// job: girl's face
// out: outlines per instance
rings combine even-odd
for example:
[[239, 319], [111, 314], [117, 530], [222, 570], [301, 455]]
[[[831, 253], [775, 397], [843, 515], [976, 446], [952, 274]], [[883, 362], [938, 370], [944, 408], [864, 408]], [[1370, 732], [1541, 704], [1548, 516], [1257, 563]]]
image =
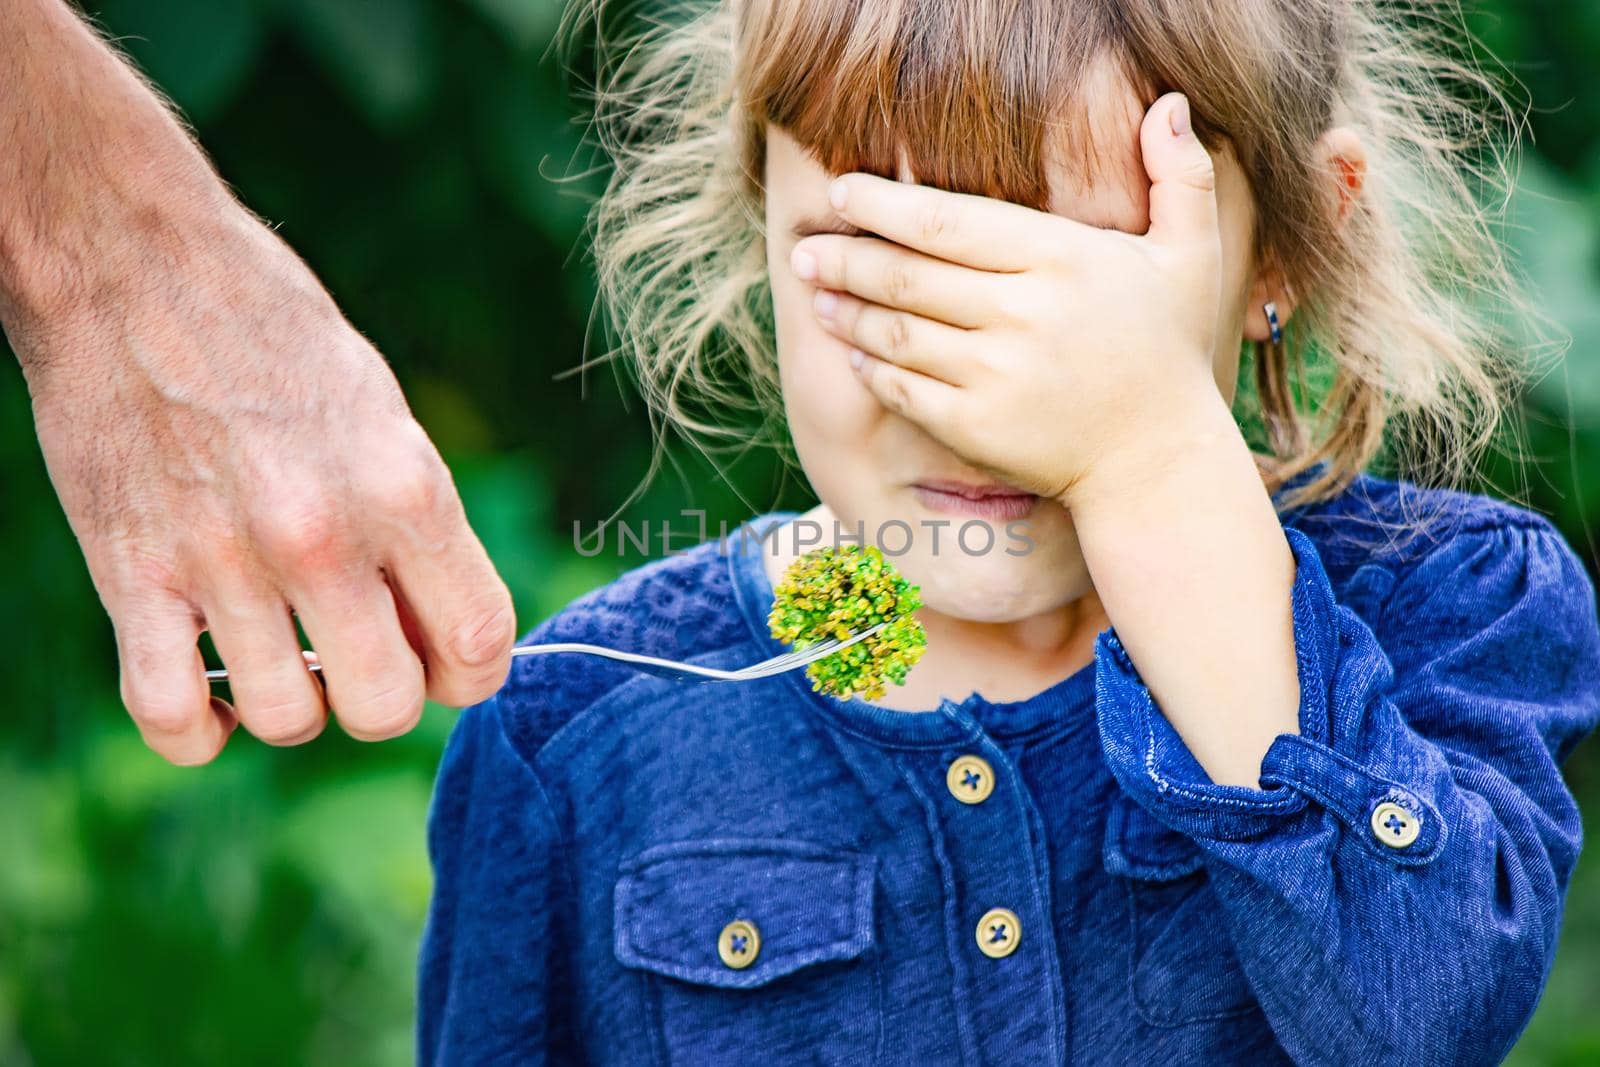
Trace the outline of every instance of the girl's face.
[[[830, 175], [780, 127], [767, 126], [765, 189], [768, 264], [775, 312], [780, 378], [789, 429], [808, 478], [821, 502], [822, 542], [834, 542], [833, 519], [847, 538], [861, 526], [869, 543], [880, 543], [902, 574], [920, 587], [925, 607], [960, 620], [1009, 623], [1059, 609], [1093, 591], [1068, 510], [1051, 499], [1014, 495], [963, 500], [961, 486], [975, 494], [998, 484], [914, 424], [886, 410], [858, 380], [849, 366], [846, 343], [821, 328], [812, 309], [816, 286], [795, 276], [788, 262], [793, 245], [811, 232], [804, 220], [826, 220], [825, 226], [840, 225], [826, 198]], [[1133, 92], [1112, 75], [1096, 74], [1085, 87], [1095, 142], [1101, 148], [1091, 174], [1053, 163], [1050, 172], [1051, 212], [1087, 224], [1142, 234], [1148, 227], [1148, 179], [1143, 169], [1137, 136], [1144, 110]], [[1260, 290], [1250, 258], [1252, 215], [1247, 184], [1237, 163], [1225, 153], [1214, 153], [1224, 275], [1214, 367], [1220, 393], [1232, 402], [1245, 312]], [[1081, 353], [1083, 359], [1117, 359], [1116, 351]], [[1139, 314], [1133, 309], [1106, 309], [1106, 314]], [[915, 181], [903, 164], [897, 180]]]

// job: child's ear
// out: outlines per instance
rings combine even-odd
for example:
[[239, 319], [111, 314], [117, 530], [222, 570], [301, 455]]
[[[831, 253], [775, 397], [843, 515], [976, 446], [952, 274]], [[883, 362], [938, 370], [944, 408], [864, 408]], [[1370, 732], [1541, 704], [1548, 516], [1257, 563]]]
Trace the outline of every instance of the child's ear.
[[[1320, 165], [1317, 171], [1325, 177], [1328, 209], [1336, 226], [1341, 226], [1364, 189], [1367, 164], [1365, 147], [1358, 133], [1350, 127], [1338, 126], [1327, 130], [1318, 140], [1316, 150]], [[1286, 284], [1281, 269], [1274, 263], [1267, 262], [1258, 269], [1252, 283], [1244, 324], [1244, 335], [1247, 340], [1264, 342], [1270, 339], [1270, 325], [1263, 307], [1269, 301], [1274, 302], [1280, 327], [1287, 324], [1296, 306], [1296, 300]]]
[[1337, 226], [1344, 222], [1354, 204], [1362, 196], [1367, 168], [1367, 158], [1364, 144], [1357, 132], [1349, 126], [1337, 126], [1326, 131], [1317, 141], [1317, 152], [1321, 165], [1320, 170], [1326, 177], [1329, 199], [1329, 210], [1334, 213], [1334, 221]]
[[1275, 304], [1279, 325], [1286, 325], [1294, 309], [1295, 302], [1283, 278], [1282, 272], [1275, 263], [1268, 261], [1259, 266], [1252, 281], [1243, 326], [1243, 335], [1246, 340], [1264, 342], [1270, 340], [1270, 326], [1264, 306], [1269, 301]]

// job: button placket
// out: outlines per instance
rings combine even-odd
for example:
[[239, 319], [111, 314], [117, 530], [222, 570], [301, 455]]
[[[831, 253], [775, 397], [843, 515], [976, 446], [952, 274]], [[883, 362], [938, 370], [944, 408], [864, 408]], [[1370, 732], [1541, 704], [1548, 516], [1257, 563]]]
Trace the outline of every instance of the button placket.
[[1020, 943], [1021, 933], [1021, 924], [1015, 913], [1005, 908], [991, 908], [979, 921], [976, 932], [977, 943], [983, 954], [993, 959], [1005, 958], [1015, 951]]
[[[1049, 871], [1041, 870], [1037, 820], [1010, 755], [997, 746], [965, 709], [950, 705], [945, 712], [970, 731], [967, 743], [907, 760], [908, 775], [934, 788], [918, 787], [939, 840], [940, 861], [952, 886], [951, 907], [945, 912], [962, 993], [960, 1000], [980, 1048], [1016, 1064], [1055, 1064], [1064, 1058], [1064, 999], [1057, 950], [1051, 931]], [[1053, 1037], [1019, 1051], [1015, 1037], [1020, 1030]]]
[[959, 802], [970, 805], [979, 804], [986, 800], [993, 792], [995, 779], [991, 764], [980, 756], [969, 753], [957, 757], [949, 764], [946, 774], [946, 787]]

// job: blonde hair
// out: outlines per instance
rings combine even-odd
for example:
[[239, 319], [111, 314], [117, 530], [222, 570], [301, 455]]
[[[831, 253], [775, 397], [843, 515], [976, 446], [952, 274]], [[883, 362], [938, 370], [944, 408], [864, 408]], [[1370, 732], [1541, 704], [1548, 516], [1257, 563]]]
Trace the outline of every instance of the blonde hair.
[[[756, 442], [776, 446], [792, 462], [783, 425], [766, 263], [762, 181], [766, 122], [782, 128], [830, 170], [896, 175], [901, 147], [921, 183], [1048, 208], [1045, 159], [1052, 131], [1093, 59], [1109, 55], [1148, 104], [1167, 90], [1186, 93], [1201, 141], [1232, 150], [1253, 189], [1257, 262], [1274, 264], [1298, 304], [1281, 343], [1254, 343], [1243, 354], [1235, 414], [1266, 449], [1254, 453], [1268, 491], [1307, 473], [1278, 503], [1281, 510], [1332, 498], [1381, 455], [1417, 482], [1464, 485], [1507, 413], [1529, 310], [1496, 229], [1520, 125], [1502, 90], [1471, 61], [1468, 38], [1449, 6], [1326, 0], [725, 0], [649, 5], [654, 15], [633, 30], [612, 36], [601, 27], [603, 0], [574, 0], [568, 31], [592, 19], [597, 29], [592, 128], [615, 168], [590, 216], [600, 295], [619, 346], [648, 404], [658, 439], [671, 426], [705, 449]], [[1317, 138], [1340, 123], [1357, 129], [1369, 157], [1364, 189], [1338, 224]]]

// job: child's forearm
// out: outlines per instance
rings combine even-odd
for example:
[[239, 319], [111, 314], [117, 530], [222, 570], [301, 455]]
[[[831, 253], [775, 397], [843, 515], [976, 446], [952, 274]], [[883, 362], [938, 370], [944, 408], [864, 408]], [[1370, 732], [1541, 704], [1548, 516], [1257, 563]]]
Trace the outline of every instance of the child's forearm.
[[1219, 392], [1171, 414], [1167, 424], [1135, 446], [1109, 455], [1065, 497], [1095, 589], [1119, 637], [1158, 706], [1214, 782], [1258, 788], [1261, 760], [1278, 733], [1298, 733], [1299, 687], [1290, 598], [1296, 563], [1248, 447]]

